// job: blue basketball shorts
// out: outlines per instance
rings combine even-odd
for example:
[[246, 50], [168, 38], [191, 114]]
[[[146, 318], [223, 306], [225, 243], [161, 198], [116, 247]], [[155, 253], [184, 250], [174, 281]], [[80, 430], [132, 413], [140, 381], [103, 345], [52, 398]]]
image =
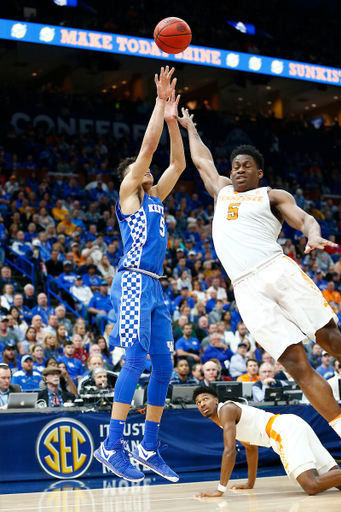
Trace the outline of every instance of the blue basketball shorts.
[[113, 345], [128, 348], [138, 342], [150, 354], [168, 354], [173, 352], [174, 345], [170, 315], [167, 307], [164, 301], [162, 287], [158, 280], [139, 272], [129, 271], [121, 271], [116, 274], [111, 287], [111, 303], [116, 313], [118, 321], [110, 335], [109, 342]]

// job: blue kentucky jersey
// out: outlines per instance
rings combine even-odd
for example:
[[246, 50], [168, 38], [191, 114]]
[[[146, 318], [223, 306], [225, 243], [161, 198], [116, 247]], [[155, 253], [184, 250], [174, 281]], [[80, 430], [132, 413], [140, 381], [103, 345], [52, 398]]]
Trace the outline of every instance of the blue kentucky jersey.
[[164, 219], [164, 208], [160, 199], [155, 197], [148, 196], [145, 192], [144, 197], [141, 207], [134, 214], [125, 216], [121, 211], [118, 200], [116, 204], [116, 213], [118, 218], [124, 246], [124, 254], [119, 263], [119, 271], [128, 268], [139, 268], [160, 275], [163, 273], [163, 265], [167, 244], [167, 232]]

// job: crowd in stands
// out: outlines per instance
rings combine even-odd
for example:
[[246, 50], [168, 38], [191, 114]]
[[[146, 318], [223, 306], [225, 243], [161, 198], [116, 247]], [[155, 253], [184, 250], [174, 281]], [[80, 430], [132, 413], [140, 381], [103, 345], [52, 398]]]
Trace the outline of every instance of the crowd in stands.
[[[61, 9], [49, 2], [35, 0], [34, 4], [37, 9], [37, 16], [31, 13], [29, 20], [41, 23], [58, 24], [85, 29], [123, 34], [131, 36], [152, 38], [155, 27], [162, 19], [175, 15], [187, 21], [191, 28], [193, 36], [193, 44], [290, 59], [339, 67], [338, 36], [338, 21], [340, 14], [340, 4], [334, 0], [327, 2], [302, 0], [298, 1], [288, 0], [285, 7], [280, 0], [263, 0], [256, 3], [251, 0], [242, 0], [235, 2], [212, 0], [209, 5], [205, 0], [188, 0], [184, 2], [173, 0], [171, 8], [155, 0], [150, 0], [125, 4], [121, 2], [89, 0], [78, 9]], [[24, 21], [24, 0], [8, 1], [0, 7], [1, 16]], [[255, 35], [240, 33], [226, 21], [242, 22], [255, 25], [256, 29]], [[310, 23], [305, 23], [308, 16]]]
[[[115, 212], [118, 190], [116, 173], [117, 165], [127, 156], [136, 154], [140, 143], [125, 136], [116, 141], [111, 132], [100, 137], [92, 131], [69, 136], [65, 133], [45, 132], [41, 126], [29, 127], [18, 134], [9, 126], [0, 149], [0, 268], [0, 356], [0, 407], [7, 404], [9, 385], [3, 386], [1, 372], [5, 373], [4, 382], [8, 383], [8, 366], [13, 374], [12, 384], [27, 390], [40, 389], [49, 404], [61, 405], [70, 393], [76, 395], [90, 379], [102, 387], [111, 387], [104, 370], [119, 371], [124, 363], [124, 351], [110, 345], [109, 335], [117, 319], [111, 308], [109, 292], [123, 249]], [[290, 378], [253, 339], [243, 322], [235, 303], [233, 289], [215, 253], [211, 233], [213, 205], [198, 181], [197, 192], [188, 193], [184, 182], [165, 201], [165, 217], [168, 233], [168, 245], [161, 284], [173, 323], [175, 340], [173, 385], [231, 379], [254, 382], [261, 391], [254, 397], [258, 400], [267, 385], [282, 371], [281, 382]], [[267, 165], [262, 185], [285, 189], [293, 193], [298, 205], [318, 219], [324, 236], [340, 242], [341, 222], [341, 201], [330, 198], [327, 194], [341, 194], [341, 176], [339, 163], [324, 149], [339, 136], [339, 126], [319, 131], [304, 121], [279, 120], [260, 115], [256, 122], [245, 118], [231, 122], [230, 131], [236, 129], [254, 142], [256, 124], [259, 138], [267, 131], [268, 135], [264, 142]], [[285, 225], [278, 240], [285, 254], [297, 262], [321, 291], [341, 320], [341, 248], [316, 249], [307, 256], [304, 252], [306, 238]], [[337, 363], [310, 341], [306, 346], [312, 364], [326, 378], [339, 374]], [[219, 172], [225, 175], [229, 170], [229, 143], [212, 137], [208, 142]], [[302, 142], [306, 135], [321, 141], [321, 152], [283, 149], [298, 139]], [[156, 179], [169, 163], [169, 148], [161, 145], [151, 167]], [[17, 268], [31, 281], [23, 287], [16, 278]], [[47, 296], [59, 299], [60, 304], [53, 308]], [[57, 376], [64, 396], [54, 390]], [[205, 111], [204, 117], [209, 125], [213, 118]], [[233, 138], [234, 145], [246, 140]], [[73, 311], [73, 321], [65, 314]]]

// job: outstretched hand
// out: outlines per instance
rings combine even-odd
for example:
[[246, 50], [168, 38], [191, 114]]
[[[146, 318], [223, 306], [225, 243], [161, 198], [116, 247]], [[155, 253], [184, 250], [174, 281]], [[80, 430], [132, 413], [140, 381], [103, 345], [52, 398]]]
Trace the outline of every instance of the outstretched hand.
[[181, 109], [183, 117], [181, 118], [177, 115], [173, 115], [174, 119], [176, 119], [182, 126], [188, 130], [191, 127], [195, 128], [196, 124], [193, 121], [194, 114], [190, 115], [188, 109], [183, 108]]
[[172, 94], [174, 90], [176, 85], [177, 80], [178, 79], [174, 78], [171, 83], [171, 78], [173, 74], [175, 69], [173, 67], [169, 72], [169, 66], [166, 66], [166, 68], [161, 67], [160, 78], [155, 73], [155, 82], [157, 89], [157, 94], [160, 99], [167, 100]]
[[324, 249], [325, 246], [335, 247], [339, 247], [339, 245], [323, 238], [321, 236], [315, 235], [311, 235], [313, 236], [309, 237], [306, 245], [304, 253], [307, 254], [311, 251], [316, 248], [320, 249]]
[[175, 116], [177, 116], [178, 112], [178, 106], [180, 98], [180, 95], [176, 96], [175, 90], [174, 89], [171, 95], [168, 99], [166, 103], [164, 114], [164, 118], [166, 122], [172, 121], [175, 122]]

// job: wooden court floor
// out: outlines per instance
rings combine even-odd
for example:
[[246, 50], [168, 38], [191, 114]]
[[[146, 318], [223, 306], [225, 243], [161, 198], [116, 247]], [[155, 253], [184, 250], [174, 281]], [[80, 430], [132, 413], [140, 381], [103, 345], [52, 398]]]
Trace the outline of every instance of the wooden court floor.
[[335, 489], [316, 496], [307, 496], [298, 485], [291, 483], [287, 477], [258, 478], [254, 490], [245, 490], [227, 491], [222, 498], [193, 499], [195, 493], [213, 490], [218, 482], [188, 483], [184, 484], [144, 486], [126, 486], [102, 489], [86, 489], [82, 488], [70, 490], [64, 489], [33, 493], [0, 495], [0, 512], [14, 511], [21, 512], [145, 512], [209, 512], [213, 511], [236, 512], [341, 512], [341, 493]]

